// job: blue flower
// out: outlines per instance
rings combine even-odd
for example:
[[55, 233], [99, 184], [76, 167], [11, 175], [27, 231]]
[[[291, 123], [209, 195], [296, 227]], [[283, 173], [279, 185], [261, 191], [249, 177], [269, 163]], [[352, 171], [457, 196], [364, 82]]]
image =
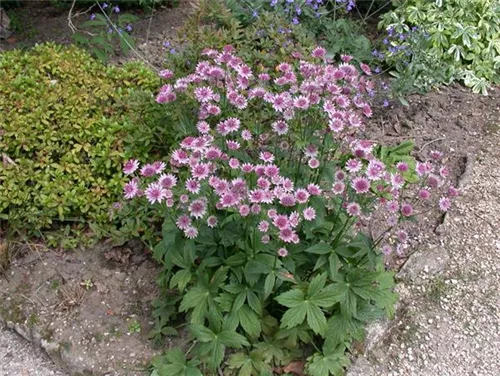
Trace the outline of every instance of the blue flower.
[[94, 20], [96, 17], [96, 15], [95, 14], [91, 14], [90, 16], [90, 20]]
[[277, 4], [278, 0], [273, 0], [270, 2], [270, 6], [272, 7], [275, 7]]
[[258, 13], [257, 10], [253, 10], [252, 15], [253, 18], [257, 18], [258, 17]]
[[108, 5], [107, 3], [103, 3], [102, 8], [105, 9], [109, 6]]
[[297, 17], [293, 17], [292, 22], [294, 25], [300, 24], [299, 23], [299, 21]]
[[389, 40], [386, 38], [383, 39], [383, 44], [388, 45], [389, 44]]
[[355, 6], [355, 4], [353, 0], [349, 0], [349, 2], [346, 7], [346, 9], [348, 12], [352, 10]]
[[126, 27], [126, 30], [129, 32], [131, 32], [133, 29], [132, 25], [130, 24], [129, 23]]
[[108, 29], [108, 33], [113, 33], [113, 30], [110, 26]]
[[170, 45], [171, 45], [169, 41], [165, 41], [164, 43], [163, 41], [163, 46], [166, 48], [170, 47]]
[[384, 107], [388, 107], [389, 105], [389, 101], [386, 99], [384, 99], [383, 104]]
[[115, 6], [113, 9], [113, 10], [115, 13], [119, 13], [120, 11], [120, 10], [119, 6]]
[[302, 12], [301, 8], [300, 8], [298, 5], [295, 9], [297, 15], [300, 15]]
[[380, 66], [379, 68], [378, 66], [374, 68], [374, 73], [379, 74], [381, 71]]
[[176, 54], [176, 52], [177, 52], [175, 48], [172, 48], [168, 51], [172, 54]]

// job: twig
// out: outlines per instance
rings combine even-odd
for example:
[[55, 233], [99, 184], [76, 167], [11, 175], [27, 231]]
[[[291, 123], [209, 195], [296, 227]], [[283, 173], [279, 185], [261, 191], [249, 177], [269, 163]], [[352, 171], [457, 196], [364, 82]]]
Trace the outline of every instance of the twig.
[[421, 152], [425, 147], [429, 145], [438, 141], [445, 140], [445, 137], [441, 137], [439, 138], [438, 138], [428, 142], [421, 147], [419, 151]]
[[122, 39], [127, 45], [131, 51], [133, 51], [135, 55], [154, 70], [159, 73], [159, 69], [153, 65], [134, 48], [128, 41], [128, 40], [122, 37], [121, 36], [120, 32], [116, 26], [111, 20], [107, 14], [104, 10], [99, 2], [96, 2], [102, 13], [106, 19], [111, 25], [115, 31]]
[[68, 21], [68, 25], [74, 34], [77, 30], [77, 29], [74, 25], [72, 21], [73, 15], [73, 10], [76, 3], [76, 0], [73, 0], [72, 3], [70, 10], [69, 10], [67, 19]]

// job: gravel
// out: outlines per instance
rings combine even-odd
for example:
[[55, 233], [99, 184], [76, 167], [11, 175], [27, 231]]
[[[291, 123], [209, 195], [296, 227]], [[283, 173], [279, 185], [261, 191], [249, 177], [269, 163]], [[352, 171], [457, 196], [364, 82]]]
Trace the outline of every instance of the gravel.
[[47, 356], [47, 355], [15, 333], [5, 328], [0, 327], [0, 376], [65, 376], [68, 374], [63, 372], [56, 367]]
[[[434, 237], [433, 251], [429, 253], [428, 246], [420, 251], [426, 257], [425, 264], [418, 276], [414, 275], [404, 279], [398, 286], [400, 297], [400, 306], [398, 314], [383, 342], [373, 351], [356, 362], [348, 375], [357, 376], [383, 375], [392, 376], [460, 376], [464, 375], [495, 376], [500, 374], [500, 263], [500, 182], [500, 135], [490, 135], [485, 137], [484, 145], [477, 154], [469, 182], [461, 191], [461, 195], [447, 216], [439, 236]], [[449, 258], [445, 268], [437, 274], [433, 274], [433, 267], [438, 263], [440, 255]]]

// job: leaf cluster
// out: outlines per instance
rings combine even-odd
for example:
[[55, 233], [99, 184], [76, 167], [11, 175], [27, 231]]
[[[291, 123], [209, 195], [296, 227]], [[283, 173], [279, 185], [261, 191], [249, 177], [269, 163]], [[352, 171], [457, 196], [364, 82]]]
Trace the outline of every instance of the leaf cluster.
[[0, 119], [0, 151], [4, 160], [0, 169], [0, 215], [14, 228], [32, 233], [49, 227], [56, 223], [84, 223], [88, 221], [106, 223], [111, 204], [118, 200], [123, 182], [121, 167], [124, 157], [124, 124], [128, 122], [128, 109], [122, 102], [134, 89], [153, 90], [158, 84], [158, 80], [153, 73], [136, 63], [127, 65], [122, 68], [104, 67], [83, 51], [75, 47], [67, 48], [51, 44], [37, 46], [27, 51], [16, 50], [2, 54], [0, 58], [0, 111], [2, 115]]

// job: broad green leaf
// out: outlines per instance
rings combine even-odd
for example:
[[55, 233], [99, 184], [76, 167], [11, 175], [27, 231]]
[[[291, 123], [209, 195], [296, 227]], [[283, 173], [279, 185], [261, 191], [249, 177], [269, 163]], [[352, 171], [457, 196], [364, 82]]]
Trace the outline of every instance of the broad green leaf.
[[240, 348], [244, 346], [249, 346], [249, 344], [246, 338], [240, 334], [236, 332], [232, 331], [223, 331], [221, 332], [216, 334], [216, 336], [220, 341], [220, 343], [226, 346], [233, 348]]
[[292, 328], [299, 325], [304, 322], [306, 316], [307, 310], [307, 303], [302, 303], [301, 305], [288, 309], [283, 316], [281, 320], [281, 326], [279, 327], [286, 328]]
[[319, 307], [312, 304], [307, 304], [307, 322], [311, 329], [317, 334], [323, 335], [327, 327], [327, 323], [326, 318], [324, 314]]
[[332, 252], [332, 249], [330, 245], [326, 243], [318, 243], [304, 250], [304, 252], [316, 254], [326, 254]]
[[276, 300], [282, 305], [290, 308], [297, 307], [304, 303], [305, 297], [304, 298], [304, 293], [302, 290], [298, 289], [293, 289], [291, 290], [286, 292], [276, 297]]

